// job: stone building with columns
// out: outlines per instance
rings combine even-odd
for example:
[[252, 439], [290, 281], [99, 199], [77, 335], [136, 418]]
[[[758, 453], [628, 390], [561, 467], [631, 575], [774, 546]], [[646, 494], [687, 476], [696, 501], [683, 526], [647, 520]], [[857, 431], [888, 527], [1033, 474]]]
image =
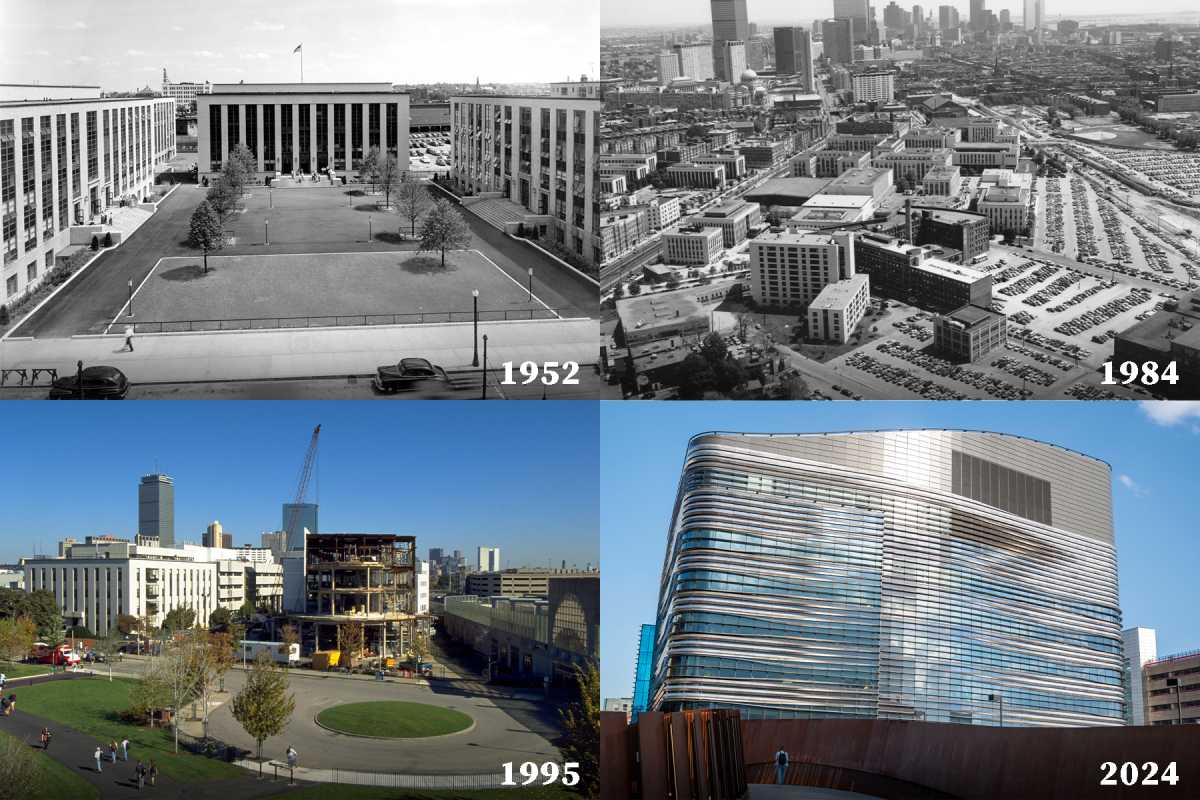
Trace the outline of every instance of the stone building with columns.
[[298, 170], [310, 174], [331, 168], [338, 172], [351, 172], [372, 146], [396, 157], [405, 171], [408, 167], [410, 116], [409, 93], [394, 91], [391, 83], [331, 83], [213, 84], [211, 94], [197, 95], [198, 151], [199, 176], [211, 178], [220, 171], [227, 154], [237, 143], [244, 143], [258, 159], [257, 178]]

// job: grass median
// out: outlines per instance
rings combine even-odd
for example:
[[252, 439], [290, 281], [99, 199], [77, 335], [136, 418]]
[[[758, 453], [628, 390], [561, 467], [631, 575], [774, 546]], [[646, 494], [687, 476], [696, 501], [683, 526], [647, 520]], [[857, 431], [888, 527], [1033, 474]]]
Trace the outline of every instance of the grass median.
[[172, 753], [174, 742], [169, 728], [145, 729], [123, 723], [119, 717], [119, 712], [129, 707], [130, 679], [116, 678], [111, 683], [102, 675], [39, 684], [18, 689], [18, 709], [50, 719], [80, 731], [105, 743], [128, 738], [130, 742], [129, 755], [146, 763], [153, 759], [163, 775], [182, 782], [198, 782], [227, 779], [243, 774], [244, 770], [234, 765], [181, 750], [178, 754]]
[[5, 674], [7, 680], [23, 677], [45, 674], [50, 673], [50, 666], [41, 664], [17, 664], [0, 664], [0, 673]]
[[453, 734], [470, 728], [474, 720], [466, 714], [452, 709], [417, 703], [398, 701], [378, 701], [338, 705], [320, 712], [317, 717], [319, 723], [340, 732], [357, 735], [394, 738], [420, 738]]
[[[41, 766], [43, 776], [42, 797], [53, 798], [53, 800], [93, 800], [98, 797], [98, 790], [81, 777], [41, 752], [36, 752], [36, 758]], [[11, 738], [6, 734], [0, 733], [0, 737]]]

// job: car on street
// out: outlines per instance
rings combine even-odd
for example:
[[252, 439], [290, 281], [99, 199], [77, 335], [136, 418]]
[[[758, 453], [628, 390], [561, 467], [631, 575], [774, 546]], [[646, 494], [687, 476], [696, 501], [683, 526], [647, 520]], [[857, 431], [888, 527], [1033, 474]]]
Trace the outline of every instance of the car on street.
[[[125, 376], [119, 369], [109, 366], [95, 366], [82, 369], [83, 399], [125, 399], [129, 388], [129, 383]], [[48, 398], [54, 400], [79, 399], [78, 373], [54, 379]]]
[[376, 388], [386, 393], [427, 388], [440, 384], [443, 388], [449, 385], [449, 377], [442, 367], [435, 365], [423, 358], [412, 357], [402, 359], [397, 365], [379, 366], [373, 383]]

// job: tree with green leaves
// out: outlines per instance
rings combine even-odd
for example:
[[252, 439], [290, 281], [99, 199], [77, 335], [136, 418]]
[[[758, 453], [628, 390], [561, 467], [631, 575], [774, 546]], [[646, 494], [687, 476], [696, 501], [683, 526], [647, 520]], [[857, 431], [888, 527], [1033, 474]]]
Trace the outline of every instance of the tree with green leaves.
[[390, 208], [390, 196], [396, 192], [403, 182], [404, 177], [407, 173], [401, 170], [399, 160], [388, 152], [381, 158], [377, 171], [377, 181], [385, 196], [384, 208]]
[[575, 789], [582, 798], [598, 798], [600, 794], [599, 759], [600, 749], [600, 680], [598, 668], [594, 661], [590, 661], [583, 667], [576, 667], [576, 678], [580, 691], [579, 698], [560, 711], [560, 719], [564, 732], [554, 743], [564, 761], [578, 763], [579, 782]]
[[31, 800], [45, 795], [45, 774], [39, 753], [24, 739], [0, 733], [0, 798], [7, 800]]
[[246, 620], [250, 620], [255, 612], [255, 608], [252, 602], [247, 600], [240, 606], [236, 615], [242, 619]]
[[682, 362], [676, 373], [676, 377], [679, 393], [679, 398], [685, 400], [698, 400], [703, 399], [705, 392], [712, 388], [715, 378], [711, 365], [701, 354], [691, 353]]
[[229, 609], [222, 607], [217, 607], [210, 615], [208, 622], [209, 626], [213, 628], [223, 628], [229, 622], [232, 617], [232, 613]]
[[411, 173], [405, 172], [401, 181], [396, 190], [397, 198], [397, 208], [400, 215], [410, 222], [410, 234], [416, 236], [416, 222], [433, 207], [434, 201], [426, 187], [419, 181], [414, 178]]
[[203, 724], [204, 738], [207, 738], [209, 709], [218, 690], [220, 678], [233, 666], [232, 644], [228, 633], [212, 633], [205, 631], [195, 634], [195, 649], [193, 655], [193, 667], [196, 677], [196, 692], [203, 705], [204, 711]]
[[445, 266], [445, 254], [447, 250], [455, 250], [466, 249], [471, 243], [471, 233], [468, 225], [460, 213], [446, 199], [438, 199], [422, 222], [418, 251], [438, 251], [441, 255], [441, 265]]
[[7, 660], [11, 664], [17, 660], [27, 658], [32, 651], [34, 643], [37, 639], [37, 629], [32, 619], [27, 616], [18, 616], [11, 619], [0, 620], [0, 656]]
[[379, 147], [370, 147], [364, 157], [357, 163], [356, 168], [359, 170], [361, 181], [370, 183], [372, 187], [370, 192], [375, 193], [375, 184], [377, 181], [382, 162]]
[[230, 152], [225, 165], [234, 165], [231, 172], [226, 172], [223, 164], [223, 174], [230, 175], [234, 178], [231, 181], [241, 193], [253, 178], [257, 170], [257, 158], [244, 143], [237, 143]]
[[163, 629], [170, 632], [177, 632], [189, 630], [195, 625], [196, 619], [196, 610], [185, 604], [181, 606], [177, 606], [168, 611], [164, 618], [162, 625]]
[[288, 696], [289, 681], [285, 672], [267, 652], [260, 652], [254, 662], [244, 687], [234, 698], [231, 705], [232, 715], [249, 735], [256, 740], [258, 757], [262, 758], [263, 740], [284, 732], [295, 709], [294, 694]]
[[190, 221], [189, 236], [189, 246], [202, 250], [204, 261], [203, 273], [207, 274], [207, 258], [210, 253], [218, 252], [225, 247], [225, 239], [221, 219], [211, 204], [209, 200], [204, 200], [194, 211]]
[[27, 595], [24, 591], [7, 587], [0, 587], [0, 618], [13, 618], [17, 613], [18, 608], [22, 605]]
[[39, 630], [39, 636], [47, 645], [53, 648], [59, 647], [65, 643], [65, 621], [61, 615], [55, 614], [50, 620], [45, 630]]
[[115, 627], [110, 627], [105, 636], [94, 643], [93, 650], [96, 654], [103, 656], [108, 666], [109, 676], [109, 682], [112, 682], [112, 662], [118, 657], [123, 641], [123, 637], [120, 631]]
[[23, 596], [13, 612], [17, 616], [27, 616], [32, 620], [37, 630], [38, 637], [44, 640], [51, 635], [52, 628], [61, 636], [63, 625], [61, 614], [62, 609], [58, 604], [54, 594], [49, 589], [37, 589]]
[[781, 376], [774, 389], [773, 399], [784, 400], [809, 400], [812, 393], [800, 373], [788, 373]]
[[631, 297], [635, 297], [641, 294], [642, 288], [640, 283], [636, 281], [629, 283], [628, 292]]
[[130, 695], [131, 710], [140, 715], [148, 715], [152, 728], [154, 714], [166, 707], [169, 702], [169, 695], [167, 691], [163, 668], [159, 662], [151, 662], [144, 667], [141, 673], [130, 685]]

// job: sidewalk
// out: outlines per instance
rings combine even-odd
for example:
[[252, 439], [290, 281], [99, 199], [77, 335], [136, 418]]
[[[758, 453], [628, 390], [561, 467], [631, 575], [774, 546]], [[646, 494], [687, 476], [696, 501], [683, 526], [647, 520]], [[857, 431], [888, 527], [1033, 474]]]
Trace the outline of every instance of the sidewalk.
[[[133, 384], [262, 379], [373, 376], [378, 366], [397, 363], [403, 357], [424, 357], [450, 371], [473, 368], [473, 324], [383, 326], [366, 328], [316, 328], [158, 334], [138, 334], [134, 339], [135, 352], [124, 351], [124, 335], [74, 337], [70, 339], [11, 339], [0, 341], [0, 362], [7, 368], [57, 367], [60, 376], [74, 374], [78, 359], [86, 366], [103, 365], [119, 367]], [[599, 322], [594, 319], [479, 323], [479, 352], [483, 358], [483, 335], [488, 335], [487, 357], [489, 369], [501, 369], [504, 362], [513, 361], [515, 370], [523, 361], [592, 364], [599, 359]]]
[[[371, 772], [346, 769], [311, 769], [297, 766], [294, 771], [294, 780], [318, 783], [410, 789], [439, 790], [472, 790], [501, 788], [506, 776], [502, 773], [492, 774], [435, 775]], [[277, 760], [269, 760], [261, 764], [262, 776], [282, 784], [291, 779], [286, 762]], [[258, 775], [261, 763], [246, 758], [233, 763]]]

